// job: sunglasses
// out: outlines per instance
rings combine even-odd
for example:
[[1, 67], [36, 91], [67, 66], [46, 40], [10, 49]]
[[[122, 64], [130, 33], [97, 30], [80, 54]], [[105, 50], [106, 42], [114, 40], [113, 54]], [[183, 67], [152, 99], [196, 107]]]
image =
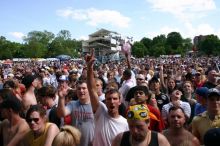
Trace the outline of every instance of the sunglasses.
[[28, 123], [31, 123], [33, 120], [36, 124], [39, 120], [39, 118], [30, 118], [26, 120]]
[[135, 79], [138, 80], [143, 80], [145, 79], [137, 78]]

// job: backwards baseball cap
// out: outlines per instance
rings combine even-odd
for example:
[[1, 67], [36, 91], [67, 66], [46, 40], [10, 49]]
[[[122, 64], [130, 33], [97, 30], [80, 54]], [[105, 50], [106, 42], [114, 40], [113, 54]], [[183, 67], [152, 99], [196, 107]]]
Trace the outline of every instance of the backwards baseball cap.
[[59, 81], [68, 81], [68, 77], [66, 75], [62, 75], [59, 77]]
[[201, 88], [197, 88], [195, 92], [197, 92], [195, 93], [202, 97], [206, 97], [209, 89], [206, 87], [199, 87]]
[[220, 96], [220, 90], [216, 88], [213, 88], [209, 89], [207, 93], [207, 97], [209, 97], [213, 95], [215, 95]]
[[159, 121], [155, 115], [150, 112], [147, 106], [148, 105], [142, 104], [138, 104], [136, 105], [132, 105], [128, 107], [126, 116], [127, 120], [139, 120], [143, 121], [151, 118], [152, 119]]

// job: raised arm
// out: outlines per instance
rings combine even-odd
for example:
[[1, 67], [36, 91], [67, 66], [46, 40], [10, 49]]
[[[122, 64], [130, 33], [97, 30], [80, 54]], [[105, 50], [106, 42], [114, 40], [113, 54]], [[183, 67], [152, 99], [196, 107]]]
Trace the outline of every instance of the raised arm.
[[164, 77], [163, 68], [163, 64], [161, 64], [160, 67], [160, 71], [159, 75], [160, 77], [160, 81], [162, 88], [167, 88], [166, 83], [165, 85]]
[[98, 110], [99, 104], [99, 98], [97, 93], [96, 82], [94, 76], [93, 68], [95, 59], [94, 56], [94, 49], [92, 49], [92, 51], [90, 55], [86, 55], [85, 58], [85, 60], [87, 64], [87, 84], [90, 97], [91, 105], [92, 103], [93, 112], [96, 112], [97, 108]]
[[130, 56], [126, 51], [125, 55], [128, 68], [128, 69], [132, 69], [131, 68]]
[[67, 90], [69, 90], [65, 88], [60, 86], [58, 89], [58, 95], [59, 97], [58, 102], [58, 106], [56, 112], [57, 110], [57, 116], [60, 117], [64, 117], [69, 114], [68, 113], [68, 112], [66, 108], [65, 107], [65, 97], [67, 94]]

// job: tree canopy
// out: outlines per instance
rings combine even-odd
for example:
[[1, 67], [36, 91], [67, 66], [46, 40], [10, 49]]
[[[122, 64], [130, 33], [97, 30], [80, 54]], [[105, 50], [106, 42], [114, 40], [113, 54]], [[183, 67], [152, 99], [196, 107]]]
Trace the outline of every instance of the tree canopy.
[[[82, 41], [74, 39], [71, 39], [71, 35], [70, 31], [66, 30], [62, 30], [56, 35], [51, 32], [45, 30], [43, 31], [32, 31], [28, 33], [26, 37], [23, 38], [24, 42], [23, 44], [9, 41], [4, 36], [0, 36], [0, 59], [23, 58], [44, 58], [55, 57], [61, 54], [68, 55], [72, 57], [77, 57], [81, 54], [82, 46]], [[157, 57], [161, 55], [168, 55], [179, 54], [183, 55], [192, 50], [193, 46], [191, 38], [183, 38], [179, 32], [170, 32], [167, 36], [163, 34], [157, 36], [151, 39], [146, 37], [144, 37], [139, 41], [134, 42], [132, 46], [132, 53], [135, 57], [139, 57], [152, 56]], [[197, 50], [199, 54], [206, 55], [220, 55], [220, 42], [219, 37], [213, 34], [201, 37], [204, 39], [199, 40], [196, 45]]]

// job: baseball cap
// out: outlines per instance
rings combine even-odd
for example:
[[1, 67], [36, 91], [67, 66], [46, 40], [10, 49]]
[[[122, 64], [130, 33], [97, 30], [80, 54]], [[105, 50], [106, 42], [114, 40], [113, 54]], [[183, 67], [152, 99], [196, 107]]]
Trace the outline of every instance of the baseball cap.
[[210, 129], [205, 133], [204, 138], [204, 142], [205, 146], [220, 146], [220, 140], [219, 142], [220, 136], [220, 128], [212, 128], [214, 129]]
[[68, 77], [64, 75], [62, 75], [59, 77], [59, 81], [68, 81]]
[[197, 92], [195, 93], [202, 97], [206, 97], [209, 89], [206, 87], [199, 87], [201, 88], [197, 88], [195, 92]]
[[220, 90], [216, 88], [213, 88], [209, 89], [207, 93], [207, 97], [209, 97], [213, 95], [215, 95], [220, 96]]

